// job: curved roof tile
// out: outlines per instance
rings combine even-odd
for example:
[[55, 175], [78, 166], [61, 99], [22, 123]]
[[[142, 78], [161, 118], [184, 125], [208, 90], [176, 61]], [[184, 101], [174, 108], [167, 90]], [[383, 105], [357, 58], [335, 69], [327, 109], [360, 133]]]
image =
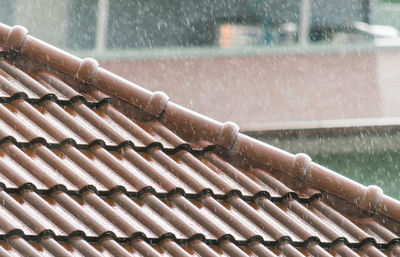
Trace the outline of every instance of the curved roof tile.
[[242, 134], [233, 122], [222, 123], [200, 115], [174, 103], [163, 92], [151, 92], [104, 69], [92, 58], [81, 59], [34, 38], [21, 26], [10, 27], [0, 24], [0, 126], [0, 253], [6, 256], [28, 254], [35, 256], [280, 256], [387, 256], [400, 255], [400, 202], [385, 195], [377, 186], [366, 187], [312, 162], [306, 154], [293, 155]]

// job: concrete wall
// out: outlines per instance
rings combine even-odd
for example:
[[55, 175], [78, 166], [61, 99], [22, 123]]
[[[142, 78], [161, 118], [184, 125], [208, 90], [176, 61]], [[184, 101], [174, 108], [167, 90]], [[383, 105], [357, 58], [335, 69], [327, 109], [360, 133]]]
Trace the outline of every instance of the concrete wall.
[[68, 0], [48, 0], [44, 1], [40, 0], [15, 0], [15, 17], [14, 24], [9, 25], [19, 24], [27, 27], [30, 33], [36, 37], [48, 43], [61, 47], [65, 47], [66, 36], [68, 8]]
[[389, 51], [384, 51], [377, 54], [377, 72], [379, 81], [378, 82], [380, 95], [380, 99], [382, 111], [383, 115], [388, 117], [395, 116], [400, 116], [400, 103], [399, 99], [400, 93], [400, 50], [391, 50]]
[[[333, 53], [329, 54], [299, 54], [276, 56], [235, 57], [225, 58], [205, 58], [174, 60], [107, 61], [101, 63], [102, 66], [148, 89], [165, 91], [173, 101], [206, 115], [221, 121], [232, 120], [236, 122], [244, 129], [265, 129], [268, 123], [359, 118], [380, 117], [398, 112], [399, 108], [391, 112], [391, 104], [395, 104], [395, 95], [391, 94], [382, 83], [391, 83], [394, 88], [395, 75], [383, 82], [382, 77], [390, 76], [387, 72], [378, 67], [386, 61], [379, 58], [388, 58], [396, 62], [396, 58], [388, 54], [378, 58], [374, 53]], [[388, 98], [392, 99], [390, 104], [385, 102]], [[394, 72], [395, 63], [390, 63], [392, 68]]]

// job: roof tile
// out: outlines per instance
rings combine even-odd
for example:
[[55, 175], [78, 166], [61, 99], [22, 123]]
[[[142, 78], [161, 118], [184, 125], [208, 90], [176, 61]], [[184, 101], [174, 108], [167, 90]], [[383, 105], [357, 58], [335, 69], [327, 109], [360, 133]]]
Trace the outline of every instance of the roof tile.
[[394, 256], [400, 253], [398, 202], [384, 195], [375, 187], [364, 187], [314, 163], [304, 154], [292, 155], [244, 136], [233, 122], [220, 123], [189, 111], [169, 101], [164, 93], [150, 92], [103, 69], [92, 59], [79, 59], [27, 35], [23, 28], [0, 25], [0, 45], [7, 51], [0, 60], [0, 254], [7, 256], [29, 255], [34, 256], [371, 256]]

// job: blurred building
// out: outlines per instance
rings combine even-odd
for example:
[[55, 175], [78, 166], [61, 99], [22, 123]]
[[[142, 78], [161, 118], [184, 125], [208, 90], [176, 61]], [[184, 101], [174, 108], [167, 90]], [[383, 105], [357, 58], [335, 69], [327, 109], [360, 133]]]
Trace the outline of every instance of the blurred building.
[[[22, 24], [28, 27], [32, 34], [52, 44], [84, 56], [94, 56], [107, 68], [151, 90], [164, 90], [179, 103], [218, 120], [232, 119], [245, 130], [268, 129], [270, 123], [280, 122], [285, 128], [287, 122], [377, 117], [399, 115], [400, 108], [395, 108], [397, 100], [393, 98], [392, 90], [396, 89], [392, 76], [392, 68], [396, 65], [395, 50], [388, 52], [376, 47], [374, 43], [379, 31], [372, 30], [370, 25], [376, 17], [376, 1], [354, 0], [331, 1], [327, 0], [290, 0], [226, 1], [206, 0], [170, 1], [153, 0], [149, 1], [107, 0], [48, 0], [44, 12], [43, 1], [2, 0], [0, 11], [1, 22], [11, 25]], [[396, 37], [396, 30], [384, 31], [388, 36]]]
[[[263, 0], [252, 1], [240, 0], [149, 0], [145, 1], [113, 0], [52, 0], [44, 1], [1, 0], [0, 5], [0, 21], [10, 25], [19, 24], [26, 26], [33, 35], [45, 41], [84, 57], [91, 56], [99, 60], [102, 66], [150, 90], [161, 90], [167, 93], [173, 101], [205, 115], [221, 121], [231, 120], [239, 124], [242, 130], [269, 141], [267, 134], [253, 133], [262, 131], [318, 128], [330, 126], [337, 127], [345, 120], [346, 126], [355, 125], [362, 119], [364, 125], [376, 125], [383, 119], [398, 124], [397, 120], [388, 118], [400, 116], [398, 77], [397, 68], [400, 64], [400, 52], [398, 34], [400, 15], [400, 5], [393, 3], [379, 3], [374, 0]], [[324, 160], [318, 152], [326, 153], [317, 143], [313, 143], [313, 149], [302, 147], [294, 149], [316, 153], [313, 157]], [[399, 147], [389, 148], [396, 154]], [[301, 144], [292, 138], [292, 145]], [[389, 167], [396, 167], [400, 160]]]

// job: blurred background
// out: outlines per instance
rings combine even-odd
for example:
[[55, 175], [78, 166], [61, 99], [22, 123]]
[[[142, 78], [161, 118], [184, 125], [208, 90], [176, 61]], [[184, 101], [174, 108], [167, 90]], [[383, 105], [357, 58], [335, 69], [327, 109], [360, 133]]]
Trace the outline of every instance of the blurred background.
[[19, 24], [27, 27], [31, 35], [82, 57], [94, 57], [106, 68], [150, 90], [164, 90], [177, 103], [220, 121], [232, 120], [240, 126], [242, 132], [294, 153], [307, 152], [315, 161], [366, 185], [378, 184], [386, 193], [400, 200], [400, 155], [400, 100], [399, 74], [400, 60], [400, 0], [153, 0], [0, 0], [0, 21], [9, 25]]

